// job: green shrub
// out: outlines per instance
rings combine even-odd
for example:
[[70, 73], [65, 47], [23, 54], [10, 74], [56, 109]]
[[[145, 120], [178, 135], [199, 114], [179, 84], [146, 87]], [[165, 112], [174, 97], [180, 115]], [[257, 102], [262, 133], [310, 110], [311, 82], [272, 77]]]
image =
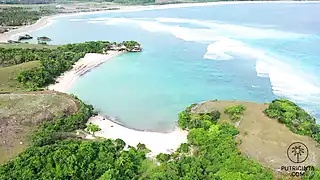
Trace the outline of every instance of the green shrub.
[[218, 110], [214, 110], [210, 112], [210, 116], [212, 117], [212, 121], [216, 121], [220, 118], [221, 114]]
[[171, 156], [170, 155], [170, 154], [161, 153], [157, 155], [156, 158], [160, 163], [163, 163], [169, 161]]
[[230, 106], [226, 108], [225, 107], [224, 113], [228, 115], [229, 115], [229, 116], [232, 121], [236, 121], [240, 119], [241, 118], [243, 114], [246, 109], [247, 108], [243, 105], [234, 105]]
[[236, 121], [240, 119], [242, 115], [238, 114], [235, 114], [231, 115], [230, 119], [233, 121]]
[[187, 153], [189, 151], [189, 147], [187, 143], [182, 143], [180, 146], [180, 152]]
[[284, 99], [277, 99], [272, 101], [269, 105], [264, 111], [264, 112], [268, 117], [277, 119], [279, 122], [285, 124], [289, 129], [295, 133], [312, 137], [318, 142], [320, 143], [319, 135], [320, 131], [320, 125], [316, 124], [316, 122], [315, 118], [310, 115], [296, 104], [288, 100]]
[[207, 129], [213, 124], [215, 124], [220, 117], [220, 113], [218, 110], [214, 110], [208, 113], [191, 113], [191, 109], [197, 104], [192, 104], [191, 106], [187, 107], [185, 111], [180, 112], [179, 115], [178, 123], [179, 127], [183, 129], [202, 128]]

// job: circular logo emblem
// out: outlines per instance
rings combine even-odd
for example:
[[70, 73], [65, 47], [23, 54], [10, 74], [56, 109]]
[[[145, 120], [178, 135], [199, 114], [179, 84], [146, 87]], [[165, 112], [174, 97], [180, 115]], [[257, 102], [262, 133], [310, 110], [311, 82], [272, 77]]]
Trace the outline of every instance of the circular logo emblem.
[[308, 149], [306, 145], [300, 142], [294, 142], [288, 147], [287, 151], [287, 155], [290, 160], [294, 163], [301, 163], [305, 161], [308, 157]]

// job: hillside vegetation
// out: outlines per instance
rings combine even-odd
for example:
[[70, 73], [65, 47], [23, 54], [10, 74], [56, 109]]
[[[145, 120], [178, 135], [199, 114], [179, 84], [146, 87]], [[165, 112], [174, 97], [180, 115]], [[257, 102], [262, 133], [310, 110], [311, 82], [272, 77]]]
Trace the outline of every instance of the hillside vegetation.
[[14, 92], [21, 91], [25, 89], [25, 87], [15, 79], [18, 76], [20, 72], [29, 70], [33, 68], [38, 67], [39, 63], [39, 61], [30, 61], [32, 62], [28, 62], [12, 66], [8, 67], [0, 67], [0, 93], [3, 92]]
[[270, 106], [267, 104], [260, 104], [248, 102], [232, 101], [206, 101], [208, 102], [201, 103], [192, 108], [192, 113], [204, 113], [216, 110], [223, 112], [231, 107], [239, 106], [240, 105], [245, 107], [246, 109], [243, 113], [242, 117], [236, 122], [232, 120], [228, 114], [222, 113], [218, 122], [219, 123], [228, 122], [229, 124], [236, 125], [240, 132], [236, 137], [236, 141], [239, 142], [238, 146], [243, 154], [250, 158], [257, 161], [266, 167], [269, 167], [275, 170], [279, 169], [282, 165], [296, 165], [290, 161], [287, 156], [286, 151], [290, 144], [297, 141], [305, 143], [309, 150], [309, 156], [307, 161], [299, 165], [313, 165], [320, 168], [320, 145], [310, 137], [297, 134], [292, 132], [284, 125], [271, 118], [267, 117], [263, 111]]
[[101, 176], [100, 180], [123, 179], [137, 179], [140, 171], [142, 162], [145, 158], [145, 153], [134, 148], [131, 148], [127, 151], [123, 151], [124, 145], [123, 141], [119, 140], [90, 141], [70, 140], [65, 140], [61, 141], [57, 141], [53, 144], [45, 146], [28, 148], [26, 151], [19, 155], [19, 159], [10, 162], [0, 168], [0, 179], [9, 179], [11, 178], [18, 179], [97, 179]]
[[[39, 61], [39, 65], [35, 67], [30, 69], [26, 69], [18, 73], [15, 78], [25, 89], [34, 90], [38, 90], [44, 88], [50, 84], [54, 83], [56, 78], [66, 71], [72, 68], [72, 65], [81, 58], [85, 56], [86, 53], [102, 53], [112, 47], [113, 44], [118, 45], [117, 43], [106, 41], [98, 41], [96, 42], [93, 41], [89, 42], [74, 44], [68, 44], [60, 46], [53, 48], [46, 48], [48, 46], [43, 46], [44, 48], [0, 48], [0, 67], [5, 67], [20, 64], [26, 62], [35, 61]], [[125, 41], [118, 44], [120, 45], [124, 44], [130, 46], [139, 45], [136, 41]], [[18, 71], [14, 71], [15, 74]]]
[[77, 105], [72, 98], [65, 95], [53, 93], [49, 93], [37, 94], [0, 94], [0, 164], [7, 160], [11, 157], [22, 151], [29, 143], [29, 136], [41, 122], [46, 121], [51, 121], [55, 117], [60, 117], [64, 115], [75, 113], [78, 109]]
[[[258, 163], [242, 155], [237, 148], [237, 143], [234, 137], [240, 132], [235, 127], [226, 123], [221, 123], [217, 124], [216, 120], [212, 121], [208, 121], [209, 117], [213, 119], [217, 118], [216, 113], [210, 113], [213, 112], [217, 112], [217, 109], [211, 109], [208, 111], [196, 113], [192, 113], [196, 107], [195, 103], [189, 107], [179, 115], [179, 125], [182, 122], [198, 122], [195, 124], [204, 124], [200, 121], [206, 121], [204, 126], [194, 126], [194, 123], [189, 123], [185, 124], [185, 128], [190, 129], [188, 136], [188, 143], [182, 145], [178, 151], [171, 155], [166, 155], [168, 158], [163, 158], [163, 154], [158, 155], [158, 158], [162, 163], [151, 172], [148, 179], [226, 179], [230, 180], [239, 179], [257, 179], [262, 180], [273, 179], [273, 175], [272, 171], [262, 166]], [[199, 115], [194, 118], [193, 114]]]
[[284, 124], [293, 132], [298, 134], [305, 135], [309, 136], [313, 138], [319, 143], [320, 143], [320, 125], [316, 123], [316, 119], [315, 118], [311, 116], [301, 108], [294, 103], [288, 100], [284, 99], [278, 99], [272, 101], [269, 106], [265, 109], [265, 113], [268, 117], [277, 119], [279, 122]]

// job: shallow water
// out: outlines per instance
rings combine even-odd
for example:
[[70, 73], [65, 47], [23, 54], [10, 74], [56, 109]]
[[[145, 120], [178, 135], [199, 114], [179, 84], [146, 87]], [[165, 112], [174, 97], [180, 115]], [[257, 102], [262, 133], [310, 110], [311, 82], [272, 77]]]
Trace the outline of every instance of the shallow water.
[[169, 130], [173, 128], [176, 122], [178, 113], [191, 103], [214, 99], [233, 99], [260, 102], [268, 102], [278, 97], [284, 97], [293, 100], [320, 119], [320, 78], [319, 74], [320, 66], [320, 48], [320, 13], [316, 10], [320, 9], [320, 3], [300, 4], [278, 4], [269, 4], [220, 5], [216, 6], [182, 8], [120, 13], [115, 12], [67, 17], [57, 19], [52, 25], [31, 33], [35, 36], [45, 35], [53, 39], [52, 44], [60, 44], [93, 40], [108, 40], [112, 41], [135, 40], [142, 44], [144, 52], [123, 54], [107, 62], [80, 79], [70, 91], [89, 103], [106, 115], [117, 118], [121, 123], [133, 128], [155, 130]]

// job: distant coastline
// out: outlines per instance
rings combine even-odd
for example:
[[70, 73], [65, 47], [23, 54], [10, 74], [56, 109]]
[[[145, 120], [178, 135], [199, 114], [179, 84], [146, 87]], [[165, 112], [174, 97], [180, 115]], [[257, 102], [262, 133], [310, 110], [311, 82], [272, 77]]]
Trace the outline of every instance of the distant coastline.
[[22, 26], [17, 29], [7, 32], [0, 34], [0, 43], [5, 43], [9, 40], [14, 40], [13, 37], [17, 37], [21, 34], [26, 34], [53, 24], [54, 20], [58, 18], [84, 15], [93, 14], [99, 14], [108, 12], [112, 13], [113, 12], [130, 12], [150, 10], [165, 9], [177, 8], [194, 7], [209, 6], [220, 5], [243, 4], [248, 4], [271, 3], [302, 3], [300, 4], [309, 3], [320, 3], [320, 1], [234, 1], [230, 2], [226, 1], [222, 1], [218, 2], [214, 2], [194, 3], [181, 3], [175, 4], [153, 5], [149, 5], [145, 6], [141, 5], [137, 5], [127, 6], [119, 5], [112, 7], [116, 10], [111, 9], [109, 10], [95, 11], [87, 12], [65, 13], [48, 16], [43, 17], [33, 24], [32, 25]]
[[9, 30], [11, 31], [0, 34], [0, 43], [7, 43], [9, 39], [10, 40], [17, 40], [13, 37], [18, 37], [20, 34], [24, 34], [29, 33], [36, 30], [43, 28], [52, 24], [53, 22], [52, 18], [58, 15], [53, 15], [51, 16], [47, 16], [43, 17], [37, 21], [33, 24], [19, 27], [20, 28], [13, 30]]

